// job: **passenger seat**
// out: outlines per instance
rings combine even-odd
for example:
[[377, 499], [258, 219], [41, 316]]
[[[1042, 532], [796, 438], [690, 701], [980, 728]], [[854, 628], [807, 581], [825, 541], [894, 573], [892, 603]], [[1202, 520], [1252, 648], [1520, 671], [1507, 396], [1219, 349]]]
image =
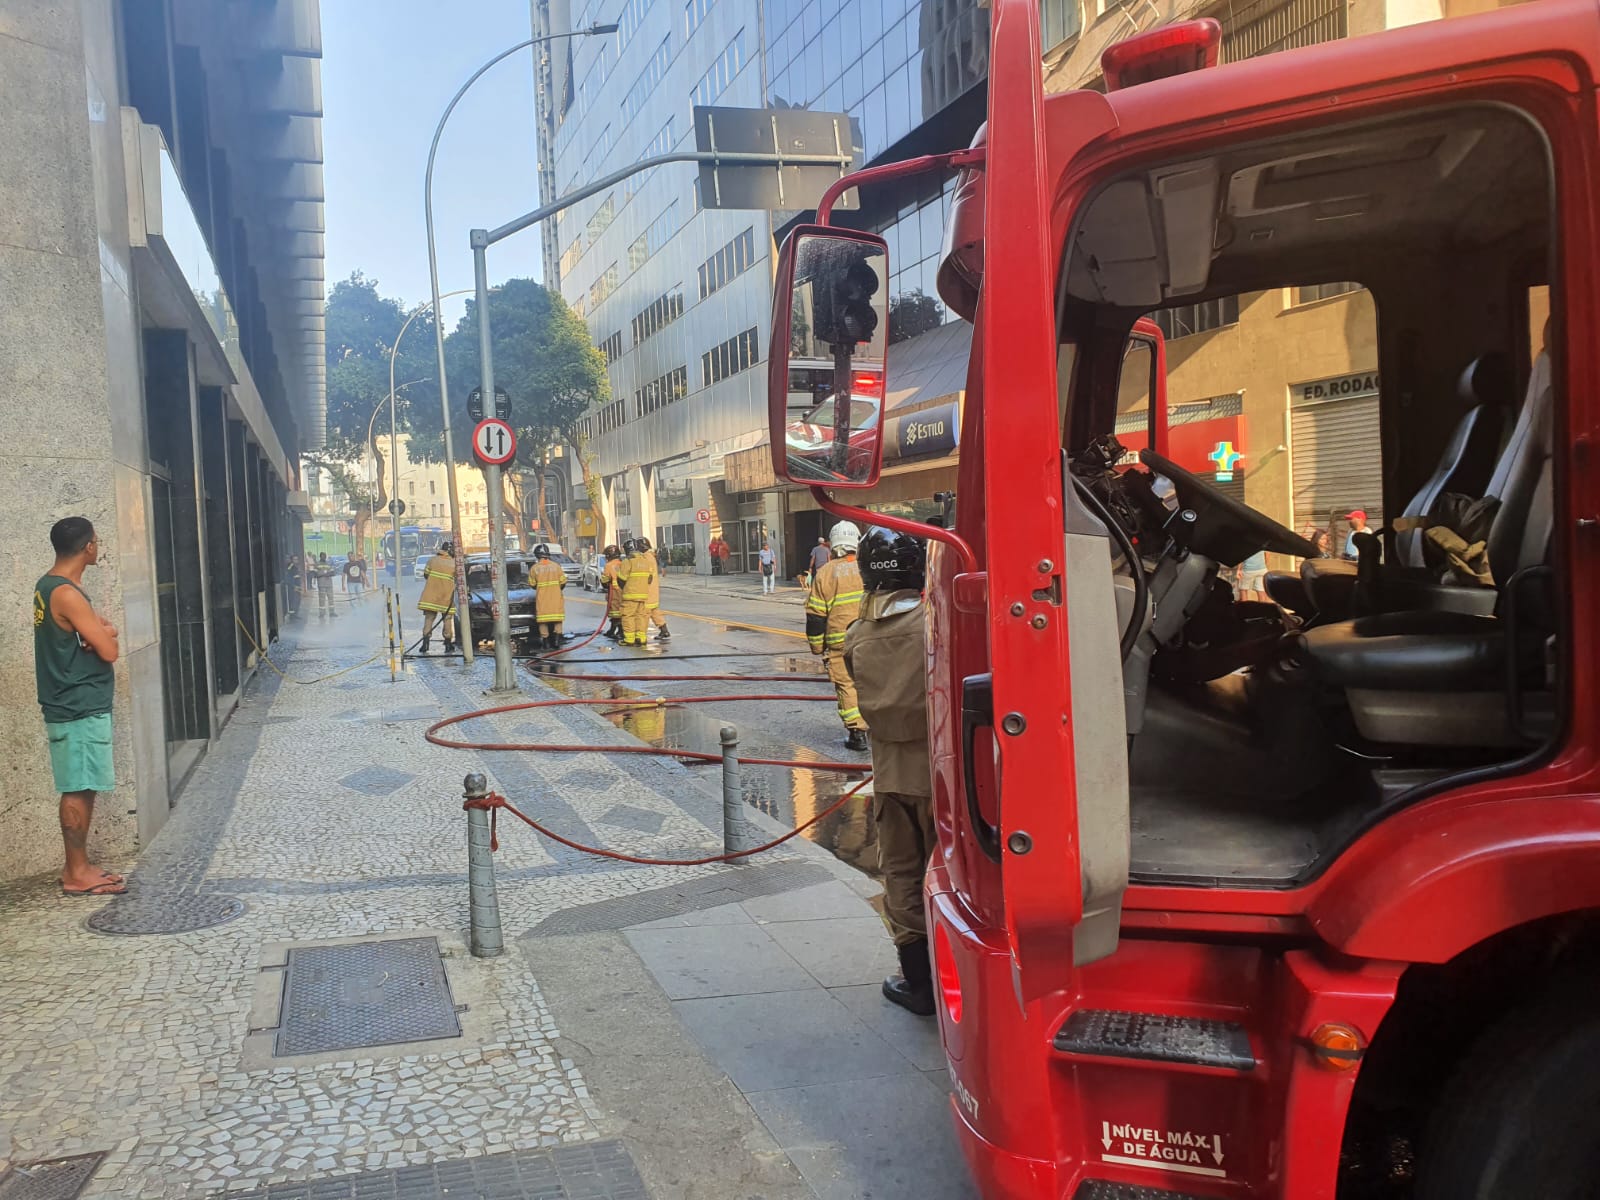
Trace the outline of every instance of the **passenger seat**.
[[[1444, 494], [1497, 495], [1492, 483], [1500, 474], [1498, 467], [1491, 477], [1505, 416], [1514, 396], [1515, 382], [1509, 355], [1490, 351], [1469, 364], [1458, 381], [1457, 395], [1467, 406], [1454, 427], [1433, 473], [1402, 511], [1402, 518], [1428, 517]], [[1266, 577], [1265, 589], [1272, 599], [1301, 616], [1338, 620], [1351, 615], [1356, 581], [1356, 563], [1342, 558], [1304, 559], [1298, 575], [1271, 571]], [[1398, 533], [1395, 545], [1398, 567], [1419, 570], [1424, 567], [1422, 529], [1413, 529]], [[1513, 452], [1508, 445], [1501, 463]]]

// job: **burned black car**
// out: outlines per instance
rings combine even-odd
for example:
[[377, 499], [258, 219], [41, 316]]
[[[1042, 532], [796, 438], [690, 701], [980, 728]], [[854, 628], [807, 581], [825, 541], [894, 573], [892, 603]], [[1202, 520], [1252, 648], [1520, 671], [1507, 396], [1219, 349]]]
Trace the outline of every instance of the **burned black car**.
[[[506, 560], [509, 626], [514, 649], [519, 653], [527, 648], [527, 640], [537, 636], [535, 616], [535, 589], [530, 585], [529, 574], [533, 565], [532, 559], [509, 555]], [[466, 556], [465, 565], [471, 620], [471, 630], [475, 645], [493, 641], [493, 595], [490, 557], [484, 553]]]

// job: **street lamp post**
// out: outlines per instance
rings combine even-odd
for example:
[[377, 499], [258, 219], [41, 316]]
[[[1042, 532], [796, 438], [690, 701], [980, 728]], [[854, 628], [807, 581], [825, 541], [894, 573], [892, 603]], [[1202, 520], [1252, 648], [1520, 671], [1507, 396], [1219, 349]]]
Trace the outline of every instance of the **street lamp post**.
[[[436, 283], [434, 300], [419, 305], [409, 314], [398, 332], [389, 352], [390, 387], [388, 397], [391, 420], [391, 495], [390, 506], [395, 558], [395, 591], [397, 606], [400, 598], [400, 582], [403, 556], [397, 507], [398, 488], [397, 424], [395, 414], [395, 373], [398, 348], [412, 321], [424, 311], [434, 310], [436, 331], [442, 326], [437, 307], [441, 299], [465, 294], [473, 289], [460, 289], [439, 297]], [[470, 665], [474, 657], [470, 634], [469, 609], [463, 578], [459, 520], [456, 511], [457, 491], [454, 460], [449, 433], [448, 407], [446, 405], [444, 425], [448, 488], [452, 513], [452, 543], [455, 559], [456, 594], [455, 601], [459, 643], [462, 648], [465, 662]], [[446, 386], [442, 350], [438, 360], [439, 383], [442, 395]], [[369, 443], [371, 425], [369, 420]]]
[[[459, 101], [485, 72], [511, 55], [538, 45], [570, 37], [603, 35], [617, 32], [618, 24], [595, 24], [588, 28], [527, 39], [493, 56], [474, 71], [455, 93], [439, 119], [430, 147], [425, 174], [425, 220], [432, 302], [435, 318], [435, 337], [446, 460], [454, 465], [453, 440], [446, 374], [444, 342], [433, 213], [432, 190], [436, 153], [444, 128]], [[496, 468], [486, 473], [491, 513], [489, 536], [494, 563], [496, 611], [504, 611], [503, 551], [500, 512], [503, 499], [498, 490], [500, 471]], [[452, 538], [456, 561], [458, 621], [468, 617], [462, 560], [460, 505], [454, 470], [447, 476]], [[510, 672], [509, 645], [502, 645], [497, 617], [495, 690], [515, 688]], [[470, 624], [461, 626], [461, 636], [467, 663], [472, 662]], [[480, 380], [484, 396], [493, 404], [492, 380]], [[505, 680], [501, 678], [500, 658], [506, 657]], [[484, 340], [489, 336], [485, 319]]]

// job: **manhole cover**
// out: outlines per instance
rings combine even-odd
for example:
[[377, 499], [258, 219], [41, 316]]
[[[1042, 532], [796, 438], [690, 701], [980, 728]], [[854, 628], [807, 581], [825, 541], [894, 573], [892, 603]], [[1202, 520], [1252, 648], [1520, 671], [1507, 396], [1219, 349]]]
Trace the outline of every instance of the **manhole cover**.
[[71, 1200], [79, 1195], [103, 1158], [103, 1153], [90, 1154], [16, 1165], [0, 1177], [0, 1200]]
[[147, 896], [132, 895], [118, 900], [89, 916], [85, 925], [94, 932], [116, 935], [150, 935], [183, 933], [212, 927], [234, 919], [246, 911], [244, 902], [234, 897], [212, 893], [200, 894], [157, 893]]
[[436, 938], [425, 937], [289, 950], [280, 1022], [274, 1043], [274, 1055], [280, 1057], [457, 1037], [461, 1030]]

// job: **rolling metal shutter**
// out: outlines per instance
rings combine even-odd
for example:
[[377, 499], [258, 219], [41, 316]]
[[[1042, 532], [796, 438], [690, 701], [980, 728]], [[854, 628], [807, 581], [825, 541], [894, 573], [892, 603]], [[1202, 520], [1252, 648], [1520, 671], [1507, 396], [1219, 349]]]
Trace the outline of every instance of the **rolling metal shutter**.
[[1370, 395], [1306, 404], [1292, 408], [1291, 417], [1294, 522], [1297, 531], [1308, 527], [1333, 528], [1348, 512], [1358, 508], [1366, 510], [1371, 528], [1382, 527], [1382, 455], [1379, 396]]

